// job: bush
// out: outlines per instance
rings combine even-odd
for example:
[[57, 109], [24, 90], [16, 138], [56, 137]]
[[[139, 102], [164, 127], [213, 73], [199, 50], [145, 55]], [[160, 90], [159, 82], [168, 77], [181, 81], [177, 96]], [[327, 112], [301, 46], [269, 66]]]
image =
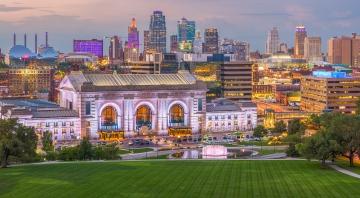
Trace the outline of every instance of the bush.
[[295, 144], [293, 143], [289, 143], [289, 146], [287, 150], [286, 151], [287, 156], [292, 157], [299, 157], [300, 155], [296, 148]]
[[46, 154], [45, 159], [48, 161], [56, 161], [58, 158], [58, 153], [53, 151], [48, 151]]
[[66, 161], [72, 161], [79, 160], [79, 147], [77, 146], [78, 147], [73, 147], [63, 148], [60, 150], [58, 158], [61, 160]]

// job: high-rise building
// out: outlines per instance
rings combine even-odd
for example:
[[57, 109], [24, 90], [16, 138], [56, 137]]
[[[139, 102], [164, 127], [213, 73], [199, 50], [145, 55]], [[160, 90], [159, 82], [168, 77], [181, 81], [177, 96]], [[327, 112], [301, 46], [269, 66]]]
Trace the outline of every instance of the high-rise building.
[[178, 51], [178, 36], [176, 35], [171, 35], [170, 38], [170, 52], [173, 53]]
[[139, 32], [137, 28], [137, 23], [135, 18], [133, 18], [129, 27], [128, 28], [128, 40], [127, 45], [130, 49], [131, 48], [139, 49]]
[[118, 63], [122, 62], [124, 57], [123, 56], [123, 50], [122, 43], [119, 37], [118, 36], [114, 36], [110, 38], [109, 53], [109, 58], [112, 64], [113, 63]]
[[203, 41], [201, 36], [201, 32], [199, 31], [197, 31], [196, 34], [193, 45], [193, 52], [197, 54], [199, 54], [203, 53]]
[[266, 46], [266, 54], [274, 54], [278, 52], [279, 50], [279, 45], [280, 41], [279, 34], [277, 27], [273, 27], [273, 29], [268, 32]]
[[354, 33], [352, 37], [341, 36], [343, 37], [337, 37], [331, 38], [328, 42], [328, 62], [332, 63], [333, 64], [343, 64], [350, 65], [356, 67], [360, 67], [360, 36], [359, 36], [355, 34]]
[[226, 98], [233, 100], [247, 101], [251, 101], [252, 97], [252, 82], [253, 68], [253, 64], [249, 62], [233, 62], [229, 63], [221, 64], [221, 79], [223, 95]]
[[295, 34], [294, 51], [294, 56], [297, 58], [303, 58], [304, 56], [304, 45], [305, 39], [307, 36], [307, 32], [305, 27], [303, 26], [298, 26], [297, 25]]
[[150, 50], [152, 50], [156, 52], [165, 53], [166, 51], [166, 22], [165, 17], [162, 12], [163, 11], [155, 11], [154, 11], [152, 16], [151, 14], [150, 28], [149, 26], [150, 36]]
[[227, 54], [234, 54], [234, 61], [249, 61], [250, 55], [250, 45], [249, 43], [225, 38], [225, 39], [222, 40], [220, 46], [220, 53]]
[[306, 37], [304, 43], [304, 58], [308, 61], [320, 61], [322, 60], [321, 43], [321, 38], [319, 37]]
[[215, 54], [219, 52], [219, 41], [218, 30], [215, 28], [207, 28], [209, 29], [205, 29], [204, 38], [204, 45], [203, 49], [204, 53]]
[[280, 43], [279, 48], [279, 52], [282, 53], [287, 54], [288, 52], [288, 47], [286, 43]]
[[144, 54], [150, 50], [150, 32], [149, 30], [145, 30], [144, 33], [144, 43], [143, 41], [144, 45]]
[[356, 77], [350, 77], [344, 72], [336, 72], [318, 71], [314, 71], [312, 76], [304, 76], [301, 80], [301, 109], [305, 111], [316, 112], [328, 111], [332, 111], [344, 113], [355, 113], [356, 109], [356, 103], [360, 95], [360, 78]]
[[195, 30], [196, 26], [195, 25], [195, 21], [189, 21], [185, 18], [183, 18], [179, 21], [178, 22], [178, 43], [180, 51], [184, 51], [188, 52], [192, 51], [193, 44], [195, 37]]
[[73, 52], [86, 53], [90, 53], [100, 58], [104, 57], [103, 56], [103, 40], [91, 39], [93, 40], [74, 40], [73, 43]]

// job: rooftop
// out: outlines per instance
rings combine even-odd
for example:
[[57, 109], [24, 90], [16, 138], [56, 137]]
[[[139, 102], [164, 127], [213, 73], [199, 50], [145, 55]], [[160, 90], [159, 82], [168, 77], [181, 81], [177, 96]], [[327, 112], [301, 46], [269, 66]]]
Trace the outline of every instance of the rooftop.
[[212, 102], [207, 104], [207, 112], [221, 112], [236, 111], [240, 111], [244, 110], [242, 108], [256, 107], [256, 105], [254, 103], [250, 102], [238, 102], [232, 101], [228, 99], [222, 98], [214, 100]]

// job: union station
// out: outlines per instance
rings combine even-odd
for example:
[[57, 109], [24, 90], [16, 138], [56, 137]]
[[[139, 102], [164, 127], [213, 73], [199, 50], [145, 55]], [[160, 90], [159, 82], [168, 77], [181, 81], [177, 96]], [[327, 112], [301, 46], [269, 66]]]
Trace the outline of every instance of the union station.
[[138, 136], [161, 135], [180, 136], [184, 135], [199, 134], [205, 128], [206, 96], [207, 87], [204, 82], [196, 80], [194, 76], [187, 71], [180, 71], [175, 74], [119, 74], [115, 72], [111, 74], [106, 74], [84, 73], [80, 71], [72, 72], [63, 79], [59, 87], [59, 102], [60, 106], [77, 112], [80, 120], [81, 137], [88, 137], [91, 139], [100, 139], [107, 140]]

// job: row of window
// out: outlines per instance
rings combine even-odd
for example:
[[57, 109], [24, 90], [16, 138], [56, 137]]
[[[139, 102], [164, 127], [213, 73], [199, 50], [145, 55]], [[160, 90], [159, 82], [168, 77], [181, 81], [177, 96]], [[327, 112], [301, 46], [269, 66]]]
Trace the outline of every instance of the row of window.
[[[217, 127], [221, 125], [221, 126], [225, 126], [226, 124], [226, 122], [221, 122], [219, 125], [219, 122], [216, 122], [214, 123], [215, 127]], [[228, 126], [235, 125], [233, 126], [238, 126], [238, 121], [234, 121], [232, 124], [232, 122], [228, 122], [227, 125]], [[252, 125], [252, 124], [251, 120], [248, 120], [247, 123], [248, 125]], [[210, 127], [214, 124], [213, 123], [209, 122], [208, 125], [208, 127]]]
[[[67, 126], [67, 124], [68, 122], [60, 122], [62, 127]], [[46, 122], [45, 125], [46, 127], [50, 127], [51, 126], [51, 122]], [[59, 122], [54, 122], [53, 125], [54, 127], [58, 127], [59, 126]], [[74, 126], [74, 122], [72, 121], [70, 122], [69, 122], [69, 126]], [[43, 123], [39, 123], [38, 126], [38, 127], [42, 127]]]
[[[225, 120], [226, 116], [224, 115], [220, 115], [222, 116], [208, 116], [208, 121], [210, 121], [214, 119], [215, 120], [219, 120], [220, 117], [221, 120]], [[239, 119], [238, 118], [238, 115], [229, 115], [228, 114], [227, 119], [230, 120], [233, 118], [235, 120]], [[246, 116], [248, 117], [246, 118], [251, 119], [251, 115], [250, 114]]]

